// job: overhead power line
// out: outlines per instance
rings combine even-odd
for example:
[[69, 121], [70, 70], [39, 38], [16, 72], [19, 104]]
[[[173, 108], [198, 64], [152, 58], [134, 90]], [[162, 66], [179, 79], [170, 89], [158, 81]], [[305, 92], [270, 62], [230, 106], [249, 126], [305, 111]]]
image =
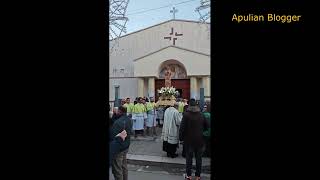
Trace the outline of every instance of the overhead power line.
[[188, 0], [190, 1], [186, 1], [174, 4], [171, 4], [164, 6], [156, 8], [146, 10], [138, 12], [133, 13], [129, 13], [126, 15], [131, 15], [144, 13], [147, 12], [156, 10], [164, 8], [171, 7], [173, 5], [175, 6], [178, 5], [194, 1], [196, 0]]

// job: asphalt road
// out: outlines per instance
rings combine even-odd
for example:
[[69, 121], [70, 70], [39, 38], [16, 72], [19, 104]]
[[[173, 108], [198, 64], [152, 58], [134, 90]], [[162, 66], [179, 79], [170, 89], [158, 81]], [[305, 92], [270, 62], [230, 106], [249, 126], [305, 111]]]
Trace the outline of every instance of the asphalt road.
[[[168, 174], [158, 174], [145, 172], [141, 172], [129, 171], [129, 175], [128, 179], [133, 180], [150, 180], [148, 179], [157, 180], [164, 180], [162, 179], [171, 180], [182, 180], [183, 178], [183, 176], [172, 175]], [[113, 176], [112, 178], [109, 178], [109, 180], [114, 180]]]
[[[151, 166], [128, 165], [129, 172], [128, 179], [133, 180], [164, 180], [162, 179], [171, 180], [180, 180], [184, 179], [184, 172], [180, 170], [176, 169], [177, 170], [169, 170], [165, 168], [161, 167]], [[201, 178], [203, 180], [209, 180], [210, 178], [210, 174], [203, 174]], [[109, 180], [114, 180], [111, 170], [109, 171], [110, 177], [109, 175]]]

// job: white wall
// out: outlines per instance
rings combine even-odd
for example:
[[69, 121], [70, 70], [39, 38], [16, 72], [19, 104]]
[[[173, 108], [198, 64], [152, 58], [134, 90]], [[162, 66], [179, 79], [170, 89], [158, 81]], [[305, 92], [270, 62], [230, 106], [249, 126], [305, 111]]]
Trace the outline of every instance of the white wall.
[[[131, 98], [135, 98], [137, 95], [137, 79], [131, 78], [135, 76], [134, 71], [134, 65], [133, 60], [174, 44], [164, 37], [169, 35], [172, 26], [175, 32], [184, 34], [177, 37], [176, 46], [207, 54], [210, 54], [210, 39], [208, 38], [207, 25], [193, 22], [175, 20], [173, 21], [169, 21], [159, 25], [142, 30], [138, 32], [129, 34], [120, 38], [114, 52], [110, 53], [109, 72], [109, 77], [131, 77], [126, 79], [110, 79], [109, 90], [110, 94], [109, 96], [110, 100], [114, 100], [114, 84], [116, 80], [120, 85], [120, 96], [121, 98], [129, 96]], [[210, 57], [197, 54], [171, 48], [171, 49], [165, 52], [159, 53], [155, 56], [151, 56], [157, 58], [157, 61], [162, 60], [167, 60], [167, 58], [176, 58], [176, 60], [182, 60], [188, 57], [189, 61], [183, 61], [191, 68], [187, 69], [187, 73], [195, 75], [199, 72], [199, 69], [207, 75], [209, 71]], [[147, 62], [149, 59], [145, 59], [146, 61], [141, 61], [141, 63], [146, 65], [137, 70], [144, 74], [152, 74], [158, 73], [158, 67], [150, 67]], [[147, 92], [145, 88], [144, 96], [147, 96]], [[112, 71], [116, 68], [117, 72]], [[123, 72], [119, 71], [123, 68]], [[147, 83], [145, 83], [145, 87], [147, 87]], [[149, 73], [151, 69], [152, 73]]]
[[145, 78], [144, 81], [144, 93], [143, 91], [144, 97], [146, 97], [148, 96], [148, 78]]
[[119, 97], [121, 98], [125, 98], [129, 97], [132, 101], [136, 98], [138, 91], [138, 80], [135, 78], [121, 78], [117, 79], [109, 79], [109, 99], [110, 101], [114, 101], [115, 95], [115, 87], [113, 87], [117, 84], [120, 85], [120, 92]]
[[134, 62], [134, 76], [138, 77], [151, 76], [158, 77], [159, 68], [164, 61], [172, 59], [177, 60], [182, 63], [185, 67], [187, 72], [187, 76], [195, 76], [210, 75], [210, 57], [208, 56], [185, 50], [180, 49], [173, 47], [169, 47], [163, 50], [145, 57]]
[[118, 68], [116, 69], [124, 68], [128, 76], [133, 76], [133, 60], [168, 46], [173, 45], [172, 40], [164, 39], [165, 36], [169, 36], [172, 27], [174, 28], [174, 32], [181, 33], [184, 35], [182, 36], [177, 36], [178, 40], [176, 42], [176, 46], [207, 54], [210, 54], [210, 39], [208, 38], [207, 27], [208, 25], [196, 23], [196, 22], [181, 21], [175, 20], [177, 21], [169, 21], [163, 24], [158, 25], [138, 32], [129, 34], [119, 39], [119, 45], [114, 52], [110, 54], [110, 76], [116, 77], [113, 73], [113, 69]]

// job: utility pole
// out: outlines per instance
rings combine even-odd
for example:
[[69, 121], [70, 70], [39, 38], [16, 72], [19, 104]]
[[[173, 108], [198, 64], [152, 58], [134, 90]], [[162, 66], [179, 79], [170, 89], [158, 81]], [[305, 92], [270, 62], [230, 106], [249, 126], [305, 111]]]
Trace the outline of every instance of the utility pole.
[[[106, 18], [108, 15], [109, 19], [109, 23], [107, 21], [106, 24], [109, 24], [109, 42], [110, 47], [109, 48], [109, 52], [112, 53], [115, 48], [115, 47], [118, 42], [119, 37], [121, 37], [122, 33], [126, 33], [126, 24], [128, 20], [128, 17], [126, 17], [126, 12], [129, 1], [130, 0], [109, 0], [109, 15], [106, 14]], [[107, 13], [107, 9], [106, 7], [106, 11]], [[107, 17], [106, 20], [108, 19]]]
[[200, 17], [200, 22], [204, 23], [208, 20], [210, 19], [211, 15], [210, 8], [211, 4], [210, 0], [200, 0], [200, 4], [202, 4], [194, 10], [199, 13]]

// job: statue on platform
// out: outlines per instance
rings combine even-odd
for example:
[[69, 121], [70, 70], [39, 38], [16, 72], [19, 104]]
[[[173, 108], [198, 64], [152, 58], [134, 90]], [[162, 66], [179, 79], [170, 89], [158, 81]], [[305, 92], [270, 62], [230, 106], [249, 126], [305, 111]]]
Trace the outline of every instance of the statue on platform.
[[186, 71], [180, 65], [176, 64], [169, 64], [162, 68], [162, 69], [159, 74], [159, 78], [162, 79], [162, 78], [165, 79], [165, 87], [171, 87], [171, 80], [174, 79], [183, 79], [187, 78]]
[[171, 80], [172, 74], [171, 69], [168, 65], [165, 69], [165, 75], [164, 73], [165, 79], [165, 87], [171, 87]]

